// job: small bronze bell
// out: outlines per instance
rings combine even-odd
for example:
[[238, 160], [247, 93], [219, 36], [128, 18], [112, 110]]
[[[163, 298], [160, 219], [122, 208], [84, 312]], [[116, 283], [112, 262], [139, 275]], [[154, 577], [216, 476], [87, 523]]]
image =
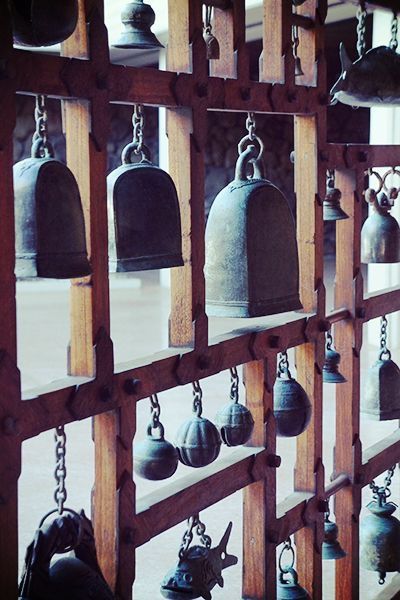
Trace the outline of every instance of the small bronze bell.
[[[279, 560], [278, 564], [279, 568], [279, 574], [277, 584], [277, 600], [309, 600], [310, 597], [306, 590], [298, 583], [298, 575], [294, 567], [295, 557], [294, 551], [290, 537], [285, 541], [279, 556]], [[284, 566], [282, 564], [282, 558], [285, 552], [290, 553], [290, 562]]]
[[[205, 275], [206, 281], [206, 312], [211, 316], [238, 317], [253, 317], [267, 315], [302, 308], [299, 297], [299, 274], [296, 236], [293, 219], [287, 200], [275, 186], [264, 178], [261, 157], [263, 145], [259, 139], [260, 153], [252, 143], [243, 151], [243, 144], [251, 138], [244, 138], [239, 145], [239, 156], [236, 166], [235, 179], [218, 194], [212, 205], [207, 222], [205, 239], [206, 249]], [[247, 170], [252, 167], [253, 176], [247, 177]]]
[[231, 390], [230, 394], [231, 402], [223, 406], [221, 410], [217, 413], [215, 421], [223, 443], [229, 446], [236, 446], [245, 444], [251, 436], [254, 426], [254, 420], [250, 411], [247, 407], [239, 403], [239, 391], [238, 393], [239, 379], [236, 367], [231, 369]]
[[340, 200], [342, 195], [340, 190], [334, 187], [334, 171], [328, 169], [327, 176], [327, 182], [326, 195], [323, 202], [323, 221], [334, 221], [338, 220], [347, 219], [348, 215], [343, 210], [340, 205]]
[[341, 358], [339, 353], [334, 349], [332, 337], [330, 333], [327, 333], [327, 337], [325, 355], [325, 360], [322, 371], [323, 377], [323, 382], [328, 383], [343, 383], [347, 381], [345, 377], [339, 372], [339, 365]]
[[217, 429], [213, 423], [207, 419], [202, 417], [202, 391], [197, 381], [193, 383], [194, 392], [193, 411], [196, 415], [183, 423], [178, 430], [175, 443], [179, 458], [182, 463], [188, 466], [195, 467], [201, 467], [211, 463], [218, 457], [220, 450], [221, 440]]
[[361, 412], [366, 414], [372, 419], [380, 421], [396, 419], [400, 418], [400, 370], [396, 363], [391, 360], [391, 354], [386, 346], [387, 324], [386, 316], [381, 318], [381, 349], [378, 360], [369, 368], [365, 388], [365, 392], [361, 404]]
[[291, 375], [289, 368], [287, 357], [287, 353], [283, 352], [279, 361], [277, 377], [275, 382], [273, 391], [274, 401], [274, 413], [277, 435], [283, 437], [290, 437], [297, 436], [304, 432], [308, 425], [311, 417], [312, 407], [309, 399], [304, 389]]
[[36, 46], [48, 46], [59, 43], [67, 39], [74, 31], [77, 23], [78, 15], [78, 0], [65, 0], [61, 1], [47, 0], [9, 0], [8, 4], [11, 12], [14, 42], [21, 45]]
[[[174, 446], [164, 438], [164, 428], [162, 424], [159, 420], [160, 410], [158, 399], [155, 393], [151, 398], [151, 421], [148, 426], [147, 431], [147, 438], [135, 446], [134, 453], [134, 469], [137, 474], [145, 479], [154, 480], [162, 480], [171, 477], [176, 471], [178, 464], [178, 454]], [[154, 436], [152, 431], [156, 429], [160, 432], [158, 437]]]
[[397, 221], [389, 212], [393, 204], [393, 199], [388, 197], [385, 192], [377, 192], [370, 188], [365, 192], [365, 199], [371, 206], [371, 210], [370, 214], [364, 223], [361, 232], [361, 261], [364, 263], [393, 263], [400, 262], [400, 229]]
[[205, 6], [205, 21], [203, 37], [206, 44], [206, 56], [208, 60], [216, 60], [220, 58], [220, 50], [219, 43], [216, 37], [213, 35], [212, 30], [211, 18], [212, 6]]
[[327, 560], [337, 560], [342, 558], [346, 556], [346, 552], [342, 548], [338, 540], [338, 529], [337, 524], [329, 520], [329, 507], [328, 510], [325, 514], [324, 527], [324, 539], [322, 545], [321, 551], [322, 555], [322, 559]]
[[151, 6], [142, 0], [134, 0], [126, 4], [121, 13], [121, 18], [124, 28], [117, 42], [112, 44], [114, 47], [125, 48], [132, 48], [147, 49], [163, 47], [163, 46], [152, 32], [151, 28], [155, 21], [155, 13]]
[[362, 520], [360, 526], [360, 564], [363, 569], [379, 572], [379, 584], [384, 583], [387, 572], [391, 572], [400, 571], [400, 523], [398, 519], [391, 514], [396, 510], [396, 505], [391, 502], [386, 502], [387, 493], [384, 488], [379, 488], [374, 494], [375, 499], [366, 506], [372, 512]]
[[[174, 183], [168, 173], [151, 163], [149, 150], [145, 145], [134, 138], [133, 142], [127, 145], [122, 152], [122, 165], [110, 173], [107, 178], [108, 198], [109, 260], [110, 271], [125, 272], [183, 266], [181, 243], [181, 225], [179, 203]], [[143, 115], [141, 107], [135, 107], [134, 120], [134, 132], [136, 137], [138, 131], [137, 122], [143, 128]], [[132, 156], [138, 153], [141, 157], [140, 162], [132, 163]]]
[[304, 75], [301, 64], [301, 60], [299, 56], [295, 56], [294, 58], [295, 68], [295, 77], [301, 76]]
[[[41, 131], [34, 140], [32, 147], [31, 158], [24, 159], [13, 166], [15, 205], [16, 266], [15, 271], [16, 277], [75, 278], [87, 276], [91, 271], [87, 256], [84, 219], [79, 190], [76, 180], [67, 166], [54, 158], [53, 148]], [[38, 113], [45, 114], [43, 106], [39, 109]]]

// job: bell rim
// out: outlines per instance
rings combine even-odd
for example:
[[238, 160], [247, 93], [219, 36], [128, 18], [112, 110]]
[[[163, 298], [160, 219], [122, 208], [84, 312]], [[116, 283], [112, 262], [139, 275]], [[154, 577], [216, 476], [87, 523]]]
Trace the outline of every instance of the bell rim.
[[258, 302], [250, 301], [221, 301], [206, 299], [206, 312], [209, 316], [233, 318], [241, 317], [244, 318], [249, 318], [267, 316], [275, 314], [303, 309], [303, 305], [300, 301], [299, 293], [296, 293], [289, 296], [286, 296], [278, 301], [275, 298], [273, 303], [267, 300]]
[[[347, 380], [340, 372], [331, 374], [330, 372], [323, 368], [322, 373], [323, 377], [323, 382], [326, 383], [343, 383], [347, 382]], [[334, 377], [329, 378], [330, 375], [333, 375]]]
[[181, 253], [174, 254], [162, 254], [145, 257], [131, 258], [118, 258], [109, 260], [109, 272], [116, 273], [133, 272], [147, 270], [154, 270], [168, 268], [179, 267], [184, 266], [184, 261]]

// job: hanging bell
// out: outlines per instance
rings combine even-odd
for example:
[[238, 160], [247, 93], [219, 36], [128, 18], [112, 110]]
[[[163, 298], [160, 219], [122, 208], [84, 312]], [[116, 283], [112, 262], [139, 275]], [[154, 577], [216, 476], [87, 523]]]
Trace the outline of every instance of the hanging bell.
[[326, 195], [323, 202], [323, 221], [334, 221], [338, 220], [347, 219], [348, 215], [343, 210], [340, 205], [340, 200], [342, 195], [340, 190], [334, 187], [334, 171], [328, 171], [327, 182]]
[[216, 37], [212, 33], [210, 27], [206, 27], [203, 35], [206, 46], [206, 58], [209, 60], [216, 60], [220, 58], [220, 48], [219, 43]]
[[323, 382], [328, 383], [343, 383], [347, 381], [345, 377], [339, 372], [339, 366], [341, 358], [339, 353], [334, 349], [332, 342], [332, 337], [328, 332], [325, 354], [325, 361], [323, 367], [322, 373], [323, 377]]
[[151, 6], [142, 0], [134, 0], [126, 4], [121, 13], [121, 18], [124, 28], [118, 40], [111, 45], [120, 48], [130, 48], [147, 49], [164, 47], [151, 30], [155, 20], [155, 13]]
[[329, 520], [329, 512], [325, 514], [324, 527], [324, 537], [321, 550], [322, 552], [322, 559], [327, 560], [337, 560], [342, 558], [346, 556], [346, 552], [342, 548], [338, 540], [338, 529], [337, 524]]
[[110, 271], [125, 272], [181, 266], [183, 265], [181, 246], [181, 224], [178, 198], [174, 184], [168, 173], [151, 163], [149, 149], [143, 144], [140, 151], [141, 161], [133, 164], [132, 157], [138, 147], [132, 142], [126, 146], [122, 153], [122, 165], [110, 173], [107, 178], [108, 196], [109, 257]]
[[239, 395], [238, 390], [239, 380], [236, 368], [231, 370], [231, 390], [230, 394], [231, 402], [223, 406], [216, 416], [215, 421], [223, 443], [229, 446], [236, 446], [245, 444], [250, 439], [254, 426], [254, 420], [250, 411], [247, 407], [239, 403]]
[[78, 15], [78, 0], [65, 0], [61, 1], [47, 0], [9, 0], [8, 4], [10, 9], [12, 24], [14, 42], [21, 45], [35, 46], [35, 47], [52, 45], [65, 41], [74, 31], [77, 23]]
[[295, 70], [295, 77], [296, 77], [304, 75], [301, 64], [301, 60], [299, 56], [295, 56], [294, 58]]
[[369, 503], [367, 507], [371, 513], [361, 521], [360, 530], [360, 565], [367, 570], [379, 572], [379, 583], [384, 583], [387, 572], [400, 571], [400, 521], [392, 514], [396, 509], [396, 505], [391, 502], [386, 502], [386, 496], [384, 491], [380, 490], [377, 495], [378, 498]]
[[298, 582], [298, 575], [295, 569], [292, 567], [287, 569], [285, 573], [280, 571], [279, 578], [277, 584], [277, 600], [310, 600], [310, 597], [308, 593]]
[[274, 404], [274, 413], [277, 435], [283, 437], [292, 437], [297, 436], [304, 432], [308, 425], [311, 417], [312, 407], [309, 399], [304, 389], [292, 376], [288, 367], [287, 357], [283, 355], [280, 361], [276, 380], [273, 388]]
[[164, 428], [160, 422], [157, 427], [159, 431], [159, 437], [152, 435], [152, 426], [150, 423], [147, 430], [147, 438], [135, 446], [134, 455], [134, 469], [137, 474], [145, 479], [154, 480], [162, 480], [171, 477], [176, 471], [178, 464], [178, 455], [174, 446], [164, 438]]
[[376, 193], [373, 189], [369, 188], [365, 193], [365, 199], [371, 206], [371, 211], [364, 223], [361, 232], [361, 261], [364, 263], [393, 263], [400, 262], [400, 229], [397, 221], [389, 212], [393, 204], [393, 199], [388, 197], [385, 192]]
[[[260, 153], [253, 144], [242, 151], [243, 139], [239, 146], [239, 156], [236, 166], [235, 179], [219, 193], [212, 204], [207, 223], [205, 240], [206, 248], [205, 276], [206, 280], [206, 306], [208, 315], [228, 317], [257, 317], [302, 308], [299, 297], [299, 272], [296, 237], [293, 219], [287, 200], [273, 184], [264, 178], [261, 156], [263, 147], [260, 140]], [[252, 176], [247, 175], [247, 168], [252, 168]]]
[[390, 350], [380, 352], [379, 359], [369, 368], [367, 378], [364, 394], [361, 405], [361, 411], [366, 414], [372, 419], [380, 421], [396, 419], [400, 419], [400, 370], [396, 363], [390, 359]]

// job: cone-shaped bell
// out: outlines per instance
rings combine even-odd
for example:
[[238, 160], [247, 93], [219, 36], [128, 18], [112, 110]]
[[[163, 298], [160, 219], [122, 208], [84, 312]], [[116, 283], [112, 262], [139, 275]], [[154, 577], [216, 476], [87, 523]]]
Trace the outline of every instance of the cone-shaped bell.
[[337, 525], [326, 517], [324, 523], [324, 539], [322, 545], [322, 558], [326, 560], [331, 560], [329, 559], [337, 560], [346, 556], [346, 552], [342, 548], [340, 544], [337, 539], [338, 535], [338, 529]]
[[340, 205], [341, 194], [340, 189], [328, 186], [327, 189], [325, 198], [323, 202], [323, 221], [332, 221], [346, 219], [349, 217], [343, 210]]
[[397, 221], [389, 212], [392, 204], [389, 200], [384, 192], [377, 194], [372, 189], [366, 191], [365, 198], [371, 205], [371, 211], [364, 223], [361, 232], [361, 261], [364, 263], [391, 263], [400, 262], [400, 229]]
[[206, 29], [203, 36], [206, 44], [206, 56], [208, 60], [216, 60], [220, 58], [220, 47], [217, 38], [213, 35], [209, 29]]
[[47, 145], [45, 157], [41, 157], [41, 139], [32, 146], [32, 157], [16, 163], [13, 169], [15, 202], [16, 264], [15, 273], [17, 277], [76, 278], [89, 275], [91, 271], [87, 256], [84, 219], [79, 190], [75, 178], [66, 165], [54, 159], [51, 146]]
[[273, 395], [274, 397], [274, 413], [277, 435], [283, 437], [291, 437], [299, 435], [304, 432], [308, 425], [311, 417], [312, 407], [309, 399], [303, 387], [292, 377], [289, 370], [285, 369], [283, 373], [279, 372], [274, 385]]
[[277, 600], [307, 600], [311, 598], [308, 593], [303, 587], [299, 585], [298, 580], [298, 576], [296, 570], [292, 567], [287, 569], [287, 573], [280, 572], [277, 584]]
[[295, 56], [295, 61], [294, 59], [295, 67], [295, 77], [304, 75], [304, 73], [302, 70], [301, 61], [299, 56]]
[[339, 372], [340, 354], [332, 347], [331, 343], [328, 342], [325, 353], [325, 360], [322, 373], [323, 375], [323, 381], [326, 383], [342, 383], [347, 381], [345, 377]]
[[107, 178], [108, 196], [109, 262], [110, 271], [124, 272], [166, 268], [183, 265], [181, 246], [181, 225], [179, 203], [174, 183], [168, 173], [151, 163], [148, 149], [143, 145], [141, 162], [131, 163], [134, 145], [130, 143], [122, 153], [122, 165], [110, 173]]
[[362, 520], [360, 526], [360, 565], [365, 569], [379, 572], [380, 583], [384, 583], [386, 572], [400, 571], [400, 523], [398, 519], [391, 514], [396, 510], [396, 505], [390, 502], [386, 502], [384, 497], [379, 496], [377, 500], [372, 501], [367, 507], [372, 512]]
[[21, 45], [36, 46], [47, 46], [62, 42], [72, 34], [76, 27], [78, 16], [78, 0], [65, 0], [61, 1], [47, 0], [9, 0], [8, 4], [10, 8], [13, 31], [14, 42]]
[[151, 6], [141, 0], [135, 0], [126, 4], [121, 13], [121, 18], [124, 28], [117, 42], [113, 43], [113, 47], [126, 48], [133, 48], [146, 49], [164, 47], [152, 32], [151, 28], [155, 21], [155, 13]]
[[396, 363], [390, 359], [390, 353], [387, 354], [388, 358], [381, 352], [379, 359], [369, 368], [364, 393], [361, 404], [361, 411], [366, 414], [372, 419], [380, 421], [400, 418], [400, 370]]
[[[272, 314], [301, 308], [299, 296], [299, 273], [296, 237], [293, 219], [287, 200], [275, 186], [263, 177], [262, 168], [255, 146], [250, 145], [240, 154], [236, 167], [235, 179], [218, 194], [210, 210], [206, 230], [206, 258], [205, 269], [207, 313], [212, 316], [239, 317], [253, 317]], [[253, 166], [253, 177], [247, 177], [247, 165]]]

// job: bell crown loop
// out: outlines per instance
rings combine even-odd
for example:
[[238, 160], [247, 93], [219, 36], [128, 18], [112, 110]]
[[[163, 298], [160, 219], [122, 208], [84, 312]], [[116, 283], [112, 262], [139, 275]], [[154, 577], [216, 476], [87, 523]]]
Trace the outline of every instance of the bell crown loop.
[[[285, 541], [280, 553], [278, 561], [278, 566], [280, 574], [280, 579], [283, 583], [283, 575], [287, 573], [291, 573], [293, 570], [296, 574], [296, 584], [297, 582], [297, 574], [294, 569], [295, 557], [294, 549], [292, 545], [290, 537]], [[284, 565], [282, 563], [282, 559], [285, 553], [290, 555], [288, 564]]]
[[[62, 551], [58, 550], [56, 554], [63, 554], [69, 552], [73, 550], [80, 545], [83, 535], [83, 521], [80, 514], [74, 510], [63, 506], [63, 514], [68, 513], [75, 517], [78, 522], [78, 529], [77, 536], [75, 542], [66, 546]], [[51, 510], [44, 515], [40, 521], [38, 529], [40, 529], [48, 518], [52, 515], [58, 513], [58, 517], [61, 516], [57, 508]]]

